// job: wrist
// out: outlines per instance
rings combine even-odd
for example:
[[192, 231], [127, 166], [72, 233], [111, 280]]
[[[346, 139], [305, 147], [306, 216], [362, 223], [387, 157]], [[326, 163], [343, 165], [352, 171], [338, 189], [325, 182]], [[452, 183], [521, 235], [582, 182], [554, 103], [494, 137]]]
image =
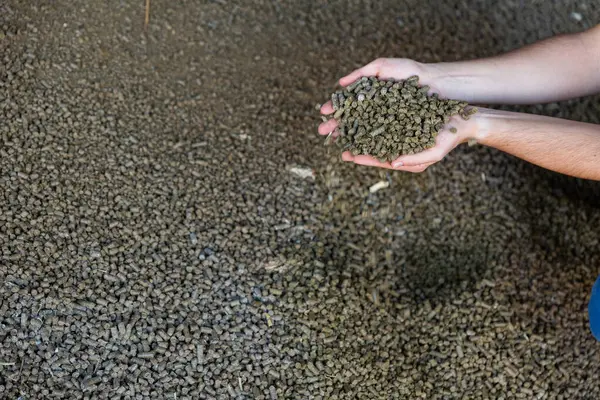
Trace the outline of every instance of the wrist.
[[464, 62], [446, 62], [426, 64], [421, 64], [420, 67], [423, 71], [423, 75], [434, 91], [444, 98], [454, 99], [474, 103], [482, 102], [486, 97], [488, 92], [492, 90], [493, 84], [487, 65], [481, 61], [468, 61]]
[[[472, 62], [428, 63], [415, 62], [419, 75], [423, 77], [422, 83], [430, 86], [433, 92], [437, 93], [443, 98], [455, 99], [460, 101], [477, 102], [477, 90], [480, 86], [484, 88], [488, 87], [488, 81], [486, 67], [480, 63]], [[464, 143], [472, 141], [483, 144], [488, 138], [494, 118], [498, 111], [477, 107], [478, 111], [466, 120], [458, 115], [452, 117], [447, 126], [456, 128], [456, 133], [458, 137], [458, 143]], [[465, 70], [470, 70], [471, 74], [464, 74]], [[465, 68], [468, 63], [469, 68]]]
[[529, 115], [523, 114], [509, 113], [505, 111], [486, 108], [478, 108], [478, 112], [472, 115], [468, 121], [471, 121], [472, 136], [469, 140], [473, 140], [480, 144], [494, 147], [495, 144], [494, 135], [507, 130], [510, 125], [510, 121], [516, 118], [529, 118]]
[[447, 127], [456, 129], [456, 133], [459, 144], [466, 143], [470, 141], [475, 140], [479, 142], [483, 137], [480, 126], [481, 124], [481, 119], [478, 112], [472, 115], [467, 119], [465, 119], [458, 115], [452, 116], [447, 126]]

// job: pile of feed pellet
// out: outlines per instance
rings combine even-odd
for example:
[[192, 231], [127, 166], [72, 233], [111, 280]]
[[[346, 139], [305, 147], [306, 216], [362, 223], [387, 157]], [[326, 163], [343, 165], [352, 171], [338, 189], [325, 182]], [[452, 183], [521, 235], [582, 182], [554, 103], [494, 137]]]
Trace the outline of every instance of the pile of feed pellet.
[[[419, 76], [413, 76], [403, 80], [381, 80], [375, 77], [364, 77], [331, 95], [334, 112], [333, 118], [339, 121], [339, 130], [340, 136], [337, 142], [345, 151], [349, 151], [354, 155], [371, 155], [382, 161], [393, 161], [401, 155], [418, 153], [436, 145], [436, 138], [440, 131], [453, 115], [459, 115], [465, 119], [475, 112], [476, 108], [464, 109], [469, 104], [456, 100], [440, 99], [436, 93], [428, 95], [429, 86], [418, 86]], [[454, 133], [456, 128], [450, 128]]]
[[[600, 353], [588, 330], [585, 307], [600, 261], [599, 185], [558, 176], [484, 147], [459, 148], [425, 174], [402, 174], [341, 163], [316, 133], [314, 104], [329, 94], [325, 89], [350, 68], [387, 53], [427, 61], [463, 59], [492, 54], [558, 32], [577, 30], [600, 16], [595, 3], [567, 2], [502, 2], [374, 1], [290, 2], [254, 1], [251, 7], [235, 1], [151, 2], [149, 30], [143, 32], [144, 2], [29, 2], [10, 0], [0, 5], [0, 400], [59, 399], [237, 399], [600, 399]], [[597, 97], [569, 103], [518, 109], [598, 123]], [[571, 10], [581, 10], [583, 21], [570, 20]]]

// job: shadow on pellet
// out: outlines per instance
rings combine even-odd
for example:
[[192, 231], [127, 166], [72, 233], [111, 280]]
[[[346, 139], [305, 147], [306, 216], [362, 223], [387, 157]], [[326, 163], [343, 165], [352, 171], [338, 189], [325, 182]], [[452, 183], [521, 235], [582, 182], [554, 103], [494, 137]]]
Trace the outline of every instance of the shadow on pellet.
[[572, 261], [576, 259], [585, 259], [586, 253], [593, 253], [600, 230], [598, 227], [600, 203], [600, 182], [582, 180], [546, 171], [539, 171], [532, 185], [534, 189], [524, 200], [523, 216], [528, 226], [530, 238], [542, 251], [561, 261]]
[[[600, 182], [575, 178], [546, 170], [542, 168], [528, 164], [522, 171], [528, 178], [528, 182], [536, 183], [533, 199], [543, 199], [547, 196], [565, 198], [572, 202], [576, 207], [590, 207], [596, 209], [600, 208]], [[595, 124], [600, 123], [598, 105], [600, 101], [600, 96], [588, 96], [582, 98], [559, 102], [534, 106], [506, 106], [497, 108], [512, 111], [539, 114], [559, 118]]]
[[466, 244], [460, 247], [449, 245], [440, 245], [429, 247], [414, 247], [412, 251], [406, 255], [405, 261], [397, 266], [396, 284], [406, 286], [412, 293], [417, 301], [427, 299], [432, 301], [453, 298], [459, 290], [465, 290], [472, 287], [490, 272], [491, 249], [488, 244]]
[[578, 179], [545, 171], [543, 173], [545, 180], [547, 193], [554, 196], [566, 198], [577, 207], [588, 207], [592, 209], [600, 209], [600, 182]]
[[386, 262], [383, 257], [384, 249], [377, 250], [377, 254], [382, 256], [375, 265], [368, 262], [358, 263], [353, 255], [353, 249], [339, 244], [331, 247], [334, 251], [312, 256], [328, 266], [330, 273], [334, 269], [349, 277], [355, 284], [372, 288], [385, 288], [384, 292], [405, 293], [417, 303], [427, 300], [434, 302], [440, 301], [445, 302], [455, 298], [460, 292], [474, 287], [476, 283], [488, 276], [491, 271], [491, 260], [500, 257], [499, 250], [493, 250], [487, 243], [471, 243], [433, 245], [429, 246], [412, 246], [402, 249], [395, 249], [391, 262]]

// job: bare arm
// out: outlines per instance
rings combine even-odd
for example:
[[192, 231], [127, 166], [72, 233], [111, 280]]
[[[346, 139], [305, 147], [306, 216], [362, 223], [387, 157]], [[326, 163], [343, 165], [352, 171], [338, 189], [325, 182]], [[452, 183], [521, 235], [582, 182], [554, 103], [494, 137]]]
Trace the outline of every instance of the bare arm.
[[467, 61], [431, 64], [421, 64], [427, 79], [435, 83], [435, 88], [447, 98], [457, 98], [474, 103], [501, 104], [528, 104], [558, 101], [592, 94], [600, 92], [600, 24], [596, 27], [580, 33], [556, 36], [495, 57]]
[[[474, 139], [479, 143], [505, 152], [544, 168], [564, 174], [585, 179], [600, 180], [600, 125], [586, 123], [530, 114], [510, 112], [483, 108], [468, 120], [454, 118], [450, 124], [458, 128], [458, 134], [453, 134], [444, 129], [438, 137], [438, 142], [434, 148], [412, 155], [401, 156], [388, 167], [406, 171], [418, 172], [439, 161], [458, 144]], [[373, 164], [369, 157], [345, 155], [346, 161], [353, 161], [361, 164], [385, 167], [385, 165]]]
[[598, 125], [536, 115], [493, 110], [483, 108], [473, 119], [476, 126], [475, 138], [480, 143], [500, 150], [547, 169], [568, 175], [587, 179], [600, 180], [600, 126]]
[[[378, 59], [340, 79], [340, 84], [346, 86], [362, 76], [377, 76], [384, 79], [403, 79], [411, 75], [419, 75], [423, 84], [428, 85], [443, 97], [465, 100], [471, 103], [506, 104], [527, 104], [557, 101], [600, 92], [600, 25], [582, 33], [557, 36], [496, 57], [460, 62], [425, 64], [406, 59]], [[545, 168], [565, 174], [590, 179], [600, 180], [600, 126], [561, 119], [484, 109], [466, 121], [454, 117], [449, 124], [458, 129], [459, 134], [451, 134], [446, 126], [437, 138], [435, 147], [417, 154], [402, 156], [392, 163], [383, 163], [367, 155], [354, 156], [349, 153], [343, 153], [343, 160], [359, 164], [415, 172], [420, 172], [441, 159], [459, 144], [471, 139], [511, 154]], [[324, 135], [336, 129], [337, 122], [332, 119], [319, 125], [319, 133]], [[333, 109], [329, 101], [321, 108], [322, 114], [331, 114]]]

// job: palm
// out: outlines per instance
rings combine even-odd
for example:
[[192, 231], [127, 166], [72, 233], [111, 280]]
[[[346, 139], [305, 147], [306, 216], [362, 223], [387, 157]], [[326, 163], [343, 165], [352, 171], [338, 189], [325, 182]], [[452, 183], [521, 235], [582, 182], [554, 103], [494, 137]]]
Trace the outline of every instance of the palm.
[[[372, 157], [365, 155], [354, 156], [348, 152], [342, 154], [343, 160], [356, 163], [356, 164], [414, 172], [420, 172], [424, 170], [430, 165], [440, 160], [459, 144], [463, 140], [462, 135], [454, 134], [444, 128], [437, 137], [435, 146], [418, 154], [403, 156], [397, 160], [403, 165], [395, 167], [390, 162], [382, 162]], [[363, 76], [374, 76], [384, 79], [405, 79], [413, 75], [419, 75], [421, 84], [430, 86], [430, 92], [437, 92], [435, 83], [423, 71], [421, 67], [417, 62], [406, 59], [378, 59], [340, 79], [340, 85], [347, 86]], [[338, 122], [333, 119], [319, 125], [318, 131], [322, 135], [327, 135], [335, 131]], [[321, 114], [328, 115], [334, 112], [331, 102], [328, 102], [321, 107]], [[454, 119], [450, 122], [460, 122]]]

